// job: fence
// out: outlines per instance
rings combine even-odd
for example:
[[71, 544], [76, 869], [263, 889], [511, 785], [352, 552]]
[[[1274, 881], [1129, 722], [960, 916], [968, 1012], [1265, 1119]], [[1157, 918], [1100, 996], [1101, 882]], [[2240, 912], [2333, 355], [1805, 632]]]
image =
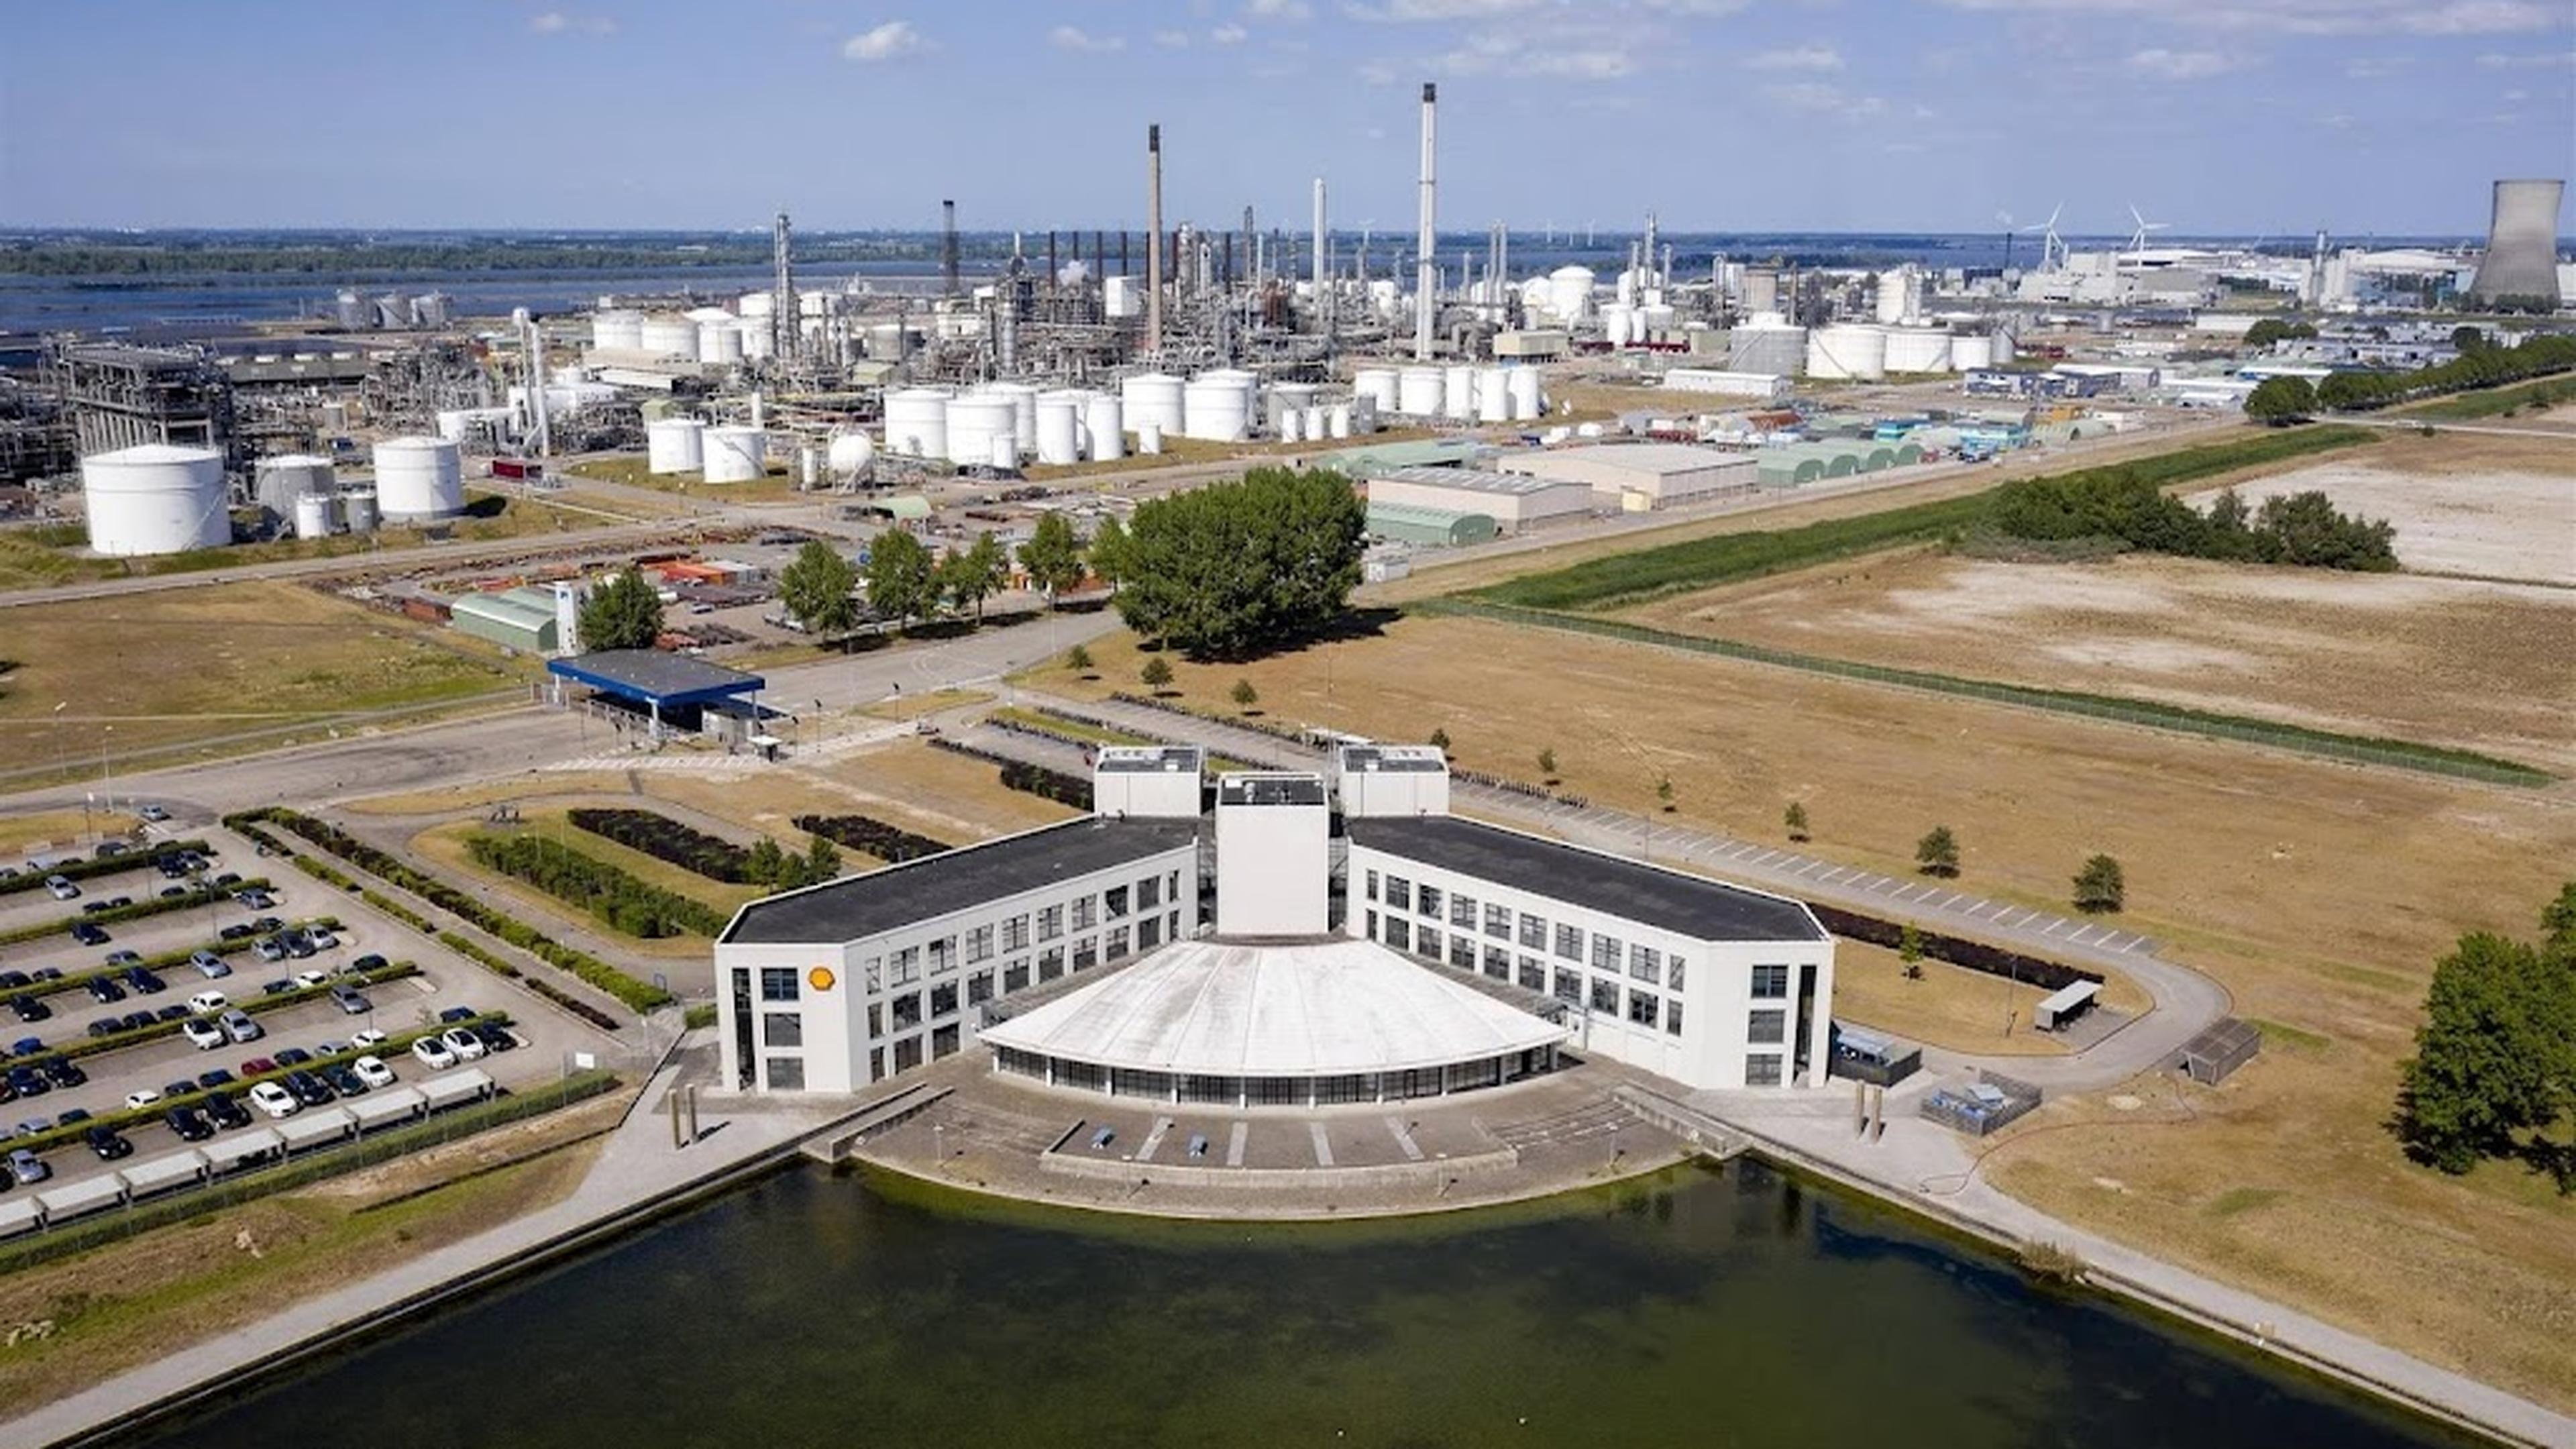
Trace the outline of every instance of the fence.
[[1824, 675], [2276, 748], [2320, 757], [2513, 786], [2534, 787], [2554, 783], [2555, 775], [2514, 761], [2401, 741], [2348, 736], [2134, 700], [1961, 678], [1768, 648], [1724, 639], [1678, 634], [1621, 621], [1452, 597], [1416, 601], [1407, 608], [1428, 614], [1473, 617], [1790, 668]]

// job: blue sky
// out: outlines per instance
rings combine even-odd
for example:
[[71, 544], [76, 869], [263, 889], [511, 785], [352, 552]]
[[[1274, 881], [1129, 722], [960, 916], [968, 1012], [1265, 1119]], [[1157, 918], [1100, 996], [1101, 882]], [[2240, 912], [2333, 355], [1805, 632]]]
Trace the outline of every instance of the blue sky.
[[967, 227], [1141, 227], [1144, 125], [1163, 123], [1169, 217], [1223, 223], [1243, 208], [1302, 225], [1313, 175], [1329, 177], [1337, 226], [1410, 227], [1419, 82], [1442, 83], [1442, 224], [1631, 228], [1653, 207], [1668, 229], [1993, 230], [1998, 210], [2035, 222], [2062, 200], [2068, 232], [2124, 231], [2130, 202], [2180, 232], [2478, 232], [2493, 177], [2576, 173], [2576, 0], [937, 0], [335, 0], [20, 0], [0, 47], [0, 225], [754, 227], [781, 204], [812, 228], [929, 227], [950, 195]]

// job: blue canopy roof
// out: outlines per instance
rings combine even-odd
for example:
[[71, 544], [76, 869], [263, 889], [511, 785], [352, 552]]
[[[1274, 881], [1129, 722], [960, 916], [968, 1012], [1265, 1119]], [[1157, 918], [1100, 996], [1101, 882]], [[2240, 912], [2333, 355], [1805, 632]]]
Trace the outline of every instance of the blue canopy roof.
[[685, 655], [652, 650], [620, 650], [599, 652], [548, 661], [549, 673], [619, 696], [660, 707], [710, 703], [753, 693], [765, 687], [764, 678]]

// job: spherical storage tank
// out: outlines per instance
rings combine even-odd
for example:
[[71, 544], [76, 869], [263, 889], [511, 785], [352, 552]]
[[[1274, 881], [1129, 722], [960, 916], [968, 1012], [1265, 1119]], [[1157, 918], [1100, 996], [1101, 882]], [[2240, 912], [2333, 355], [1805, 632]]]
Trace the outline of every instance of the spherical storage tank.
[[309, 493], [297, 497], [293, 507], [295, 536], [300, 539], [325, 538], [334, 531], [335, 512], [333, 495], [327, 493]]
[[648, 473], [658, 475], [698, 472], [704, 468], [704, 424], [696, 418], [659, 418], [646, 425]]
[[1079, 392], [1056, 391], [1035, 398], [1035, 454], [1040, 463], [1055, 465], [1073, 464], [1080, 461], [1080, 432], [1084, 398]]
[[836, 478], [852, 478], [869, 467], [875, 455], [875, 443], [865, 433], [856, 431], [835, 433], [830, 439], [826, 451], [826, 466]]
[[1132, 375], [1122, 380], [1120, 388], [1124, 422], [1129, 429], [1141, 432], [1149, 424], [1163, 434], [1175, 434], [1184, 431], [1186, 384], [1177, 376], [1159, 373]]
[[1124, 456], [1124, 409], [1122, 400], [1117, 394], [1102, 393], [1092, 395], [1086, 404], [1085, 425], [1090, 456], [1095, 460], [1117, 460]]
[[947, 454], [947, 409], [951, 395], [944, 390], [932, 388], [911, 388], [890, 393], [885, 400], [885, 448], [891, 454], [919, 458], [944, 458]]
[[710, 427], [704, 434], [704, 478], [709, 484], [746, 482], [761, 478], [765, 473], [766, 434], [764, 430], [736, 425]]
[[335, 474], [331, 460], [314, 455], [288, 454], [260, 459], [256, 466], [254, 496], [262, 508], [282, 519], [294, 519], [298, 499], [309, 494], [328, 494], [335, 489]]
[[90, 548], [103, 555], [126, 556], [165, 554], [227, 545], [232, 539], [221, 453], [210, 449], [166, 444], [146, 444], [89, 456], [81, 461]]
[[462, 513], [464, 506], [459, 449], [454, 442], [434, 438], [406, 437], [378, 442], [373, 451], [375, 486], [383, 519], [401, 522], [448, 518]]

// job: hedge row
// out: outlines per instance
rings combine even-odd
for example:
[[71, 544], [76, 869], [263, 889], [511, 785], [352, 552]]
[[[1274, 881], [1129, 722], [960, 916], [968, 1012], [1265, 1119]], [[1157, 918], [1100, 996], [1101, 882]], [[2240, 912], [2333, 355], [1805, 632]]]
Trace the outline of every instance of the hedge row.
[[840, 869], [838, 854], [828, 844], [818, 843], [809, 855], [793, 855], [765, 836], [749, 849], [650, 810], [576, 808], [567, 813], [573, 826], [710, 879], [729, 884], [755, 884], [784, 892], [837, 877]]
[[260, 821], [272, 822], [366, 872], [424, 900], [602, 990], [636, 1011], [648, 1011], [674, 1000], [670, 992], [637, 979], [586, 952], [565, 945], [435, 877], [426, 874], [318, 819], [279, 806], [226, 818], [227, 826], [247, 835]]
[[707, 904], [648, 883], [622, 869], [540, 836], [483, 834], [470, 835], [464, 843], [475, 862], [581, 908], [612, 929], [641, 939], [659, 939], [689, 933], [713, 937], [722, 931], [727, 919]]
[[68, 932], [72, 925], [82, 922], [103, 926], [192, 909], [229, 898], [231, 891], [272, 888], [266, 878], [252, 878], [221, 890], [208, 885], [200, 892], [174, 897], [152, 896], [114, 910], [74, 915], [13, 930], [0, 935], [0, 945], [18, 944]]
[[792, 823], [799, 829], [862, 852], [888, 863], [900, 863], [946, 852], [953, 846], [863, 815], [795, 816]]
[[[1925, 955], [1948, 963], [2056, 991], [2079, 981], [2104, 982], [2101, 974], [1965, 938], [1918, 930], [1917, 939]], [[1820, 923], [1836, 935], [1892, 949], [1900, 947], [1904, 927], [1898, 923], [1844, 910], [1810, 900], [1807, 904]]]
[[564, 1010], [606, 1031], [619, 1030], [622, 1024], [599, 1009], [542, 979], [527, 977], [516, 966], [467, 937], [453, 932], [439, 932], [435, 938], [454, 951], [507, 979], [511, 979]]
[[203, 855], [212, 852], [209, 843], [202, 838], [157, 844], [150, 851], [130, 850], [100, 859], [68, 860], [43, 870], [22, 870], [19, 874], [0, 879], [0, 896], [41, 888], [49, 875], [59, 875], [70, 881], [77, 882], [147, 865], [164, 855], [194, 851]]
[[1090, 780], [1060, 771], [1027, 763], [999, 753], [963, 743], [945, 736], [930, 738], [931, 747], [997, 765], [1000, 771], [1000, 781], [1005, 787], [1029, 793], [1086, 811], [1095, 808]]

